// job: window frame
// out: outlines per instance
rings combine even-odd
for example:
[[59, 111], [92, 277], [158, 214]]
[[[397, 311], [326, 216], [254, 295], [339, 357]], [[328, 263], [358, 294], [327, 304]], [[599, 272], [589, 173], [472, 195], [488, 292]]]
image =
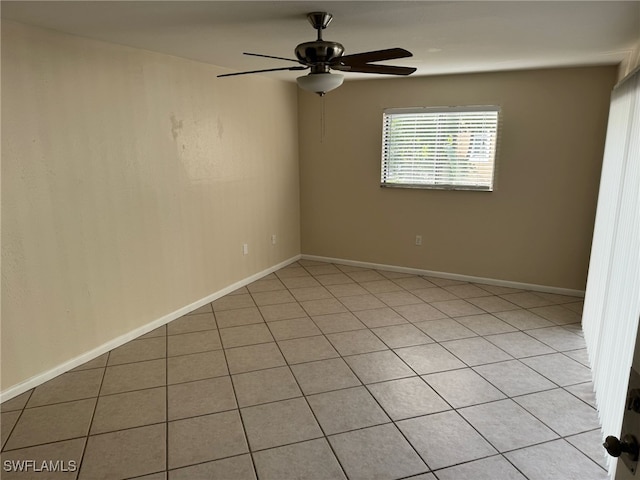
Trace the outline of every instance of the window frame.
[[[491, 192], [495, 190], [497, 164], [501, 132], [502, 114], [502, 108], [498, 105], [470, 105], [466, 106], [447, 106], [427, 107], [387, 108], [383, 110], [381, 167], [380, 174], [380, 187], [386, 188], [422, 189], [433, 190], [455, 190], [470, 191]], [[449, 113], [453, 114], [461, 112], [465, 113], [480, 112], [496, 112], [495, 129], [495, 142], [493, 149], [492, 167], [489, 181], [489, 185], [430, 183], [424, 182], [406, 183], [386, 182], [385, 168], [389, 166], [388, 149], [389, 144], [387, 122], [388, 116], [400, 114], [428, 114]], [[469, 149], [473, 148], [470, 141]]]

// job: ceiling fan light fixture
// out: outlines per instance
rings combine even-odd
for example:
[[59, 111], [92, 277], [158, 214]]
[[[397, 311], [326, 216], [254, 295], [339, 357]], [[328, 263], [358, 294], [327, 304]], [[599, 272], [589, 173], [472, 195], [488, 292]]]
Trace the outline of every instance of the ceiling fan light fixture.
[[310, 73], [310, 74], [298, 77], [297, 80], [298, 86], [304, 90], [315, 93], [322, 96], [326, 93], [339, 87], [343, 82], [344, 76], [340, 74], [324, 73]]

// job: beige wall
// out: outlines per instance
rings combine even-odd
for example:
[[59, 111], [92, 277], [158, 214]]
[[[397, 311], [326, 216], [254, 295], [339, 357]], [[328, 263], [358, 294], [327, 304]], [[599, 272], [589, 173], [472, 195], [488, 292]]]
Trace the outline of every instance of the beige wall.
[[[214, 78], [223, 70], [209, 65], [4, 22], [2, 35], [2, 391], [251, 275], [299, 254], [299, 193], [296, 86], [260, 77]], [[249, 243], [249, 255], [242, 256], [241, 243]], [[278, 244], [271, 246], [271, 234], [278, 235]]]
[[[302, 253], [581, 290], [585, 287], [610, 94], [618, 71], [613, 67], [600, 67], [432, 77], [349, 81], [322, 99], [306, 92], [299, 91]], [[501, 105], [503, 123], [494, 193], [480, 192], [395, 189], [379, 187], [382, 116], [385, 107], [472, 105], [479, 104]], [[415, 235], [423, 235], [423, 246], [415, 246]], [[326, 133], [321, 134], [323, 107]]]

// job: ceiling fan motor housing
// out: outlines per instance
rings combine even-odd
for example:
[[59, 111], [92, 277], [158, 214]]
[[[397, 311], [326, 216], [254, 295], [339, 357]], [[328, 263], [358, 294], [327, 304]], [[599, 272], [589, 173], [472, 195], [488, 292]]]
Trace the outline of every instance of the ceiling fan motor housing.
[[344, 47], [340, 43], [322, 40], [302, 43], [296, 47], [295, 54], [300, 63], [311, 66], [313, 72], [313, 67], [327, 67], [320, 70], [328, 72], [329, 66], [334, 59], [341, 57], [344, 51]]

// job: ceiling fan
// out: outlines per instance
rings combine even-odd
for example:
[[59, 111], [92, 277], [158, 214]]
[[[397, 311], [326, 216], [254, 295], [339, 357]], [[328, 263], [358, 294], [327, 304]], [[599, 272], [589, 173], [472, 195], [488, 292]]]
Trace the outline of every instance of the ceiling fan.
[[316, 41], [300, 43], [295, 49], [296, 60], [288, 58], [252, 53], [243, 53], [246, 55], [276, 59], [294, 62], [301, 65], [240, 72], [218, 75], [218, 77], [223, 77], [284, 70], [297, 71], [310, 69], [310, 73], [297, 78], [297, 82], [301, 89], [317, 93], [321, 97], [327, 92], [340, 86], [343, 81], [343, 74], [332, 74], [329, 70], [378, 74], [382, 74], [406, 76], [415, 72], [417, 68], [376, 64], [371, 62], [376, 62], [409, 57], [413, 56], [410, 52], [401, 48], [393, 48], [366, 52], [349, 55], [343, 55], [344, 51], [343, 45], [337, 42], [324, 40], [321, 33], [329, 24], [333, 17], [330, 13], [323, 12], [312, 12], [306, 16], [317, 33]]

